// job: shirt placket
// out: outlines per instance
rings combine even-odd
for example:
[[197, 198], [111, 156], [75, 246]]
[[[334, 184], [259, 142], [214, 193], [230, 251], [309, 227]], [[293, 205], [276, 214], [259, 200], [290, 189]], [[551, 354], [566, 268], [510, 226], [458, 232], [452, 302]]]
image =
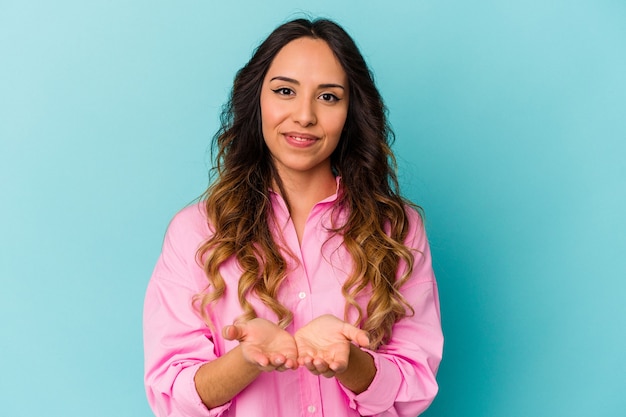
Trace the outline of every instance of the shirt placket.
[[[294, 307], [293, 311], [294, 315], [294, 331], [308, 324], [313, 318], [313, 307], [311, 303], [311, 287], [306, 268], [305, 258], [301, 252], [299, 246], [293, 250], [299, 257], [299, 264], [293, 274], [296, 279], [293, 281], [294, 289], [292, 297], [295, 297]], [[322, 407], [319, 377], [312, 374], [305, 368], [299, 368], [297, 372], [300, 386], [301, 416], [311, 417], [322, 416]]]
[[[314, 319], [314, 309], [312, 303], [312, 287], [307, 266], [307, 258], [319, 256], [319, 254], [308, 254], [303, 252], [302, 248], [306, 246], [307, 239], [317, 239], [315, 227], [325, 209], [325, 204], [318, 204], [311, 212], [306, 224], [302, 244], [300, 244], [293, 223], [289, 217], [285, 207], [281, 206], [280, 214], [286, 217], [279, 216], [279, 224], [283, 224], [282, 231], [282, 238], [290, 250], [296, 257], [298, 262], [292, 265], [290, 275], [286, 283], [288, 288], [285, 295], [290, 298], [288, 302], [292, 307], [293, 317], [292, 328], [294, 332]], [[306, 368], [302, 367], [297, 369], [299, 386], [300, 404], [300, 415], [304, 417], [320, 417], [324, 415], [322, 405], [320, 376], [313, 375]]]
[[[299, 264], [295, 266], [295, 270], [293, 274], [294, 280], [292, 281], [294, 302], [294, 331], [304, 326], [314, 319], [313, 312], [310, 276], [307, 270], [307, 254], [303, 253], [300, 245], [295, 234], [295, 229], [292, 224], [293, 237], [289, 240], [292, 252], [297, 254]], [[301, 416], [308, 417], [312, 417], [323, 416], [321, 394], [320, 377], [312, 374], [305, 368], [299, 368], [297, 372], [300, 385]], [[310, 223], [315, 217], [315, 208], [307, 222], [310, 227]], [[304, 238], [308, 238], [306, 232]]]

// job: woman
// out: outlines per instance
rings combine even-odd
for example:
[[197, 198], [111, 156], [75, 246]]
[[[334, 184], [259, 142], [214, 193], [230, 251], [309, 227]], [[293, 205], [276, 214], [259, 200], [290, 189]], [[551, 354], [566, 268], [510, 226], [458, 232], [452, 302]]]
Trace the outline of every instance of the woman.
[[437, 291], [425, 232], [418, 211], [399, 194], [384, 105], [359, 50], [342, 28], [329, 20], [298, 20], [281, 25], [260, 45], [247, 65], [237, 73], [230, 101], [223, 114], [221, 129], [216, 136], [216, 176], [200, 204], [185, 208], [172, 220], [145, 298], [144, 327], [147, 396], [157, 416], [415, 416], [428, 407], [437, 392], [435, 376], [441, 358], [442, 342]]

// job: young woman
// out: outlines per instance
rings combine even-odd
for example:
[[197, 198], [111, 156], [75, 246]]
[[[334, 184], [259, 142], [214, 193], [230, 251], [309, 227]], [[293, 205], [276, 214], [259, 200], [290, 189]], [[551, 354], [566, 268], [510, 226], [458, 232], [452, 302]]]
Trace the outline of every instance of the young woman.
[[231, 99], [223, 113], [221, 129], [216, 136], [216, 175], [201, 203], [183, 209], [169, 224], [162, 251], [147, 290], [144, 315], [145, 379], [149, 403], [157, 416], [415, 416], [427, 408], [438, 390], [435, 375], [441, 358], [443, 338], [441, 330], [437, 289], [424, 227], [417, 210], [399, 194], [384, 105], [367, 66], [351, 37], [332, 21], [298, 19], [278, 27], [257, 49], [249, 62], [236, 74]]

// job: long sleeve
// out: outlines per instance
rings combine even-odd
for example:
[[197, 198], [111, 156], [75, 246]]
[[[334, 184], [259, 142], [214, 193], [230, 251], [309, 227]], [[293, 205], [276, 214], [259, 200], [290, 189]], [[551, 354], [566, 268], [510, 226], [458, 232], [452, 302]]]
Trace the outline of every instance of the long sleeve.
[[442, 355], [443, 341], [437, 285], [433, 273], [430, 251], [423, 226], [417, 213], [412, 212], [412, 226], [406, 244], [414, 249], [415, 263], [411, 278], [401, 290], [403, 295], [414, 309], [415, 314], [401, 320], [394, 326], [391, 340], [375, 352], [367, 351], [373, 356], [377, 372], [368, 390], [358, 395], [344, 389], [352, 407], [362, 415], [397, 416], [414, 417], [424, 411], [432, 402], [439, 389], [435, 378]]
[[[311, 416], [355, 417], [361, 415], [415, 417], [431, 403], [437, 391], [435, 376], [441, 356], [443, 337], [441, 331], [437, 290], [425, 233], [418, 215], [411, 211], [411, 225], [406, 244], [415, 250], [415, 263], [410, 279], [400, 290], [416, 312], [395, 324], [391, 340], [372, 354], [378, 372], [367, 391], [357, 395], [342, 387], [337, 380], [313, 375], [303, 368], [292, 371], [263, 373], [227, 404], [210, 410], [206, 409], [195, 388], [194, 377], [200, 366], [221, 356], [238, 345], [237, 341], [226, 341], [218, 330], [236, 320], [243, 312], [238, 299], [237, 287], [242, 271], [234, 258], [220, 266], [220, 272], [226, 283], [227, 290], [212, 308], [211, 320], [216, 330], [212, 332], [192, 306], [192, 297], [203, 291], [208, 283], [203, 269], [196, 260], [197, 249], [210, 235], [206, 217], [201, 204], [185, 208], [173, 218], [165, 237], [162, 251], [147, 289], [144, 308], [145, 381], [148, 400], [157, 417], [235, 417], [263, 415], [282, 416], [306, 415]], [[317, 317], [327, 314], [343, 317], [345, 302], [341, 289], [351, 269], [351, 257], [342, 244], [342, 239], [329, 228], [334, 198], [318, 203], [307, 221], [307, 231], [300, 245], [284, 204], [275, 196], [274, 211], [278, 221], [270, 227], [288, 245], [283, 254], [287, 260], [293, 261], [279, 294], [280, 301], [293, 312], [293, 321], [286, 330], [293, 333]], [[249, 300], [260, 317], [275, 321], [275, 314], [252, 294]], [[367, 302], [366, 294], [359, 302]]]
[[180, 417], [184, 416], [199, 417], [220, 415], [228, 405], [208, 411], [195, 390], [194, 377], [197, 370], [203, 363], [216, 359], [216, 350], [210, 330], [191, 306], [192, 297], [202, 290], [195, 254], [199, 243], [203, 238], [201, 231], [207, 228], [197, 221], [197, 215], [191, 215], [197, 207], [185, 209], [172, 220], [165, 237], [162, 252], [147, 288], [144, 306], [144, 328], [145, 382], [148, 401], [153, 410], [158, 417]]

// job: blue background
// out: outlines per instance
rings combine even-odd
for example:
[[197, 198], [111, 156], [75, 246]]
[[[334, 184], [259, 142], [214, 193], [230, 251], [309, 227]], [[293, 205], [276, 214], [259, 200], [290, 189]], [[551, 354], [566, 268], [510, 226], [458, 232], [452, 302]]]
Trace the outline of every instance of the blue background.
[[141, 315], [144, 292], [170, 217], [205, 190], [210, 159], [207, 149], [236, 70], [247, 61], [253, 48], [278, 24], [303, 12], [335, 18], [353, 35], [374, 71], [380, 89], [390, 109], [404, 194], [424, 207], [441, 293], [443, 322], [447, 343], [439, 376], [441, 392], [426, 417], [531, 416], [626, 416], [626, 219], [626, 5], [624, 1], [456, 0], [422, 1], [177, 1], [0, 1], [0, 395], [2, 416], [150, 416], [142, 385]]

